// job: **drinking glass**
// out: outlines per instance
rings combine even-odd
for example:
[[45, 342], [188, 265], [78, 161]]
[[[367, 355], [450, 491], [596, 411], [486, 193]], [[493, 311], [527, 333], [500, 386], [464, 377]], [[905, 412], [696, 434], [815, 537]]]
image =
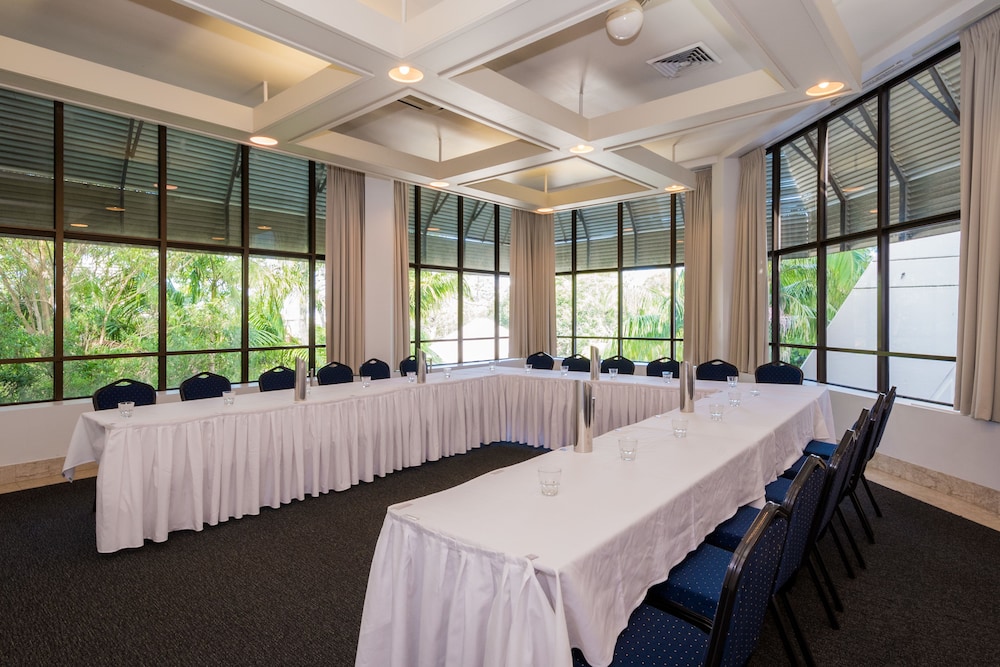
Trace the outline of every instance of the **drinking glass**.
[[709, 405], [710, 416], [712, 421], [721, 422], [723, 414], [724, 409], [722, 403], [714, 403]]
[[416, 381], [416, 372], [414, 371], [409, 371], [406, 373], [407, 381], [410, 383], [415, 383]]
[[491, 373], [495, 373], [496, 367], [496, 363], [494, 362], [490, 362], [489, 365], [489, 372]]
[[615, 380], [618, 374], [618, 369], [616, 368], [609, 368], [609, 375], [611, 380]]
[[634, 461], [637, 457], [638, 441], [634, 438], [620, 438], [618, 442], [621, 461]]
[[671, 371], [664, 371], [663, 370], [662, 375], [664, 382], [668, 384], [672, 382], [673, 376], [673, 372]]
[[739, 381], [739, 376], [727, 376], [727, 383], [730, 388], [735, 388]]
[[673, 433], [676, 438], [685, 438], [687, 434], [688, 424], [688, 418], [673, 418], [672, 423]]
[[554, 496], [558, 494], [559, 490], [561, 474], [561, 468], [555, 467], [539, 467], [538, 472], [541, 494], [547, 496]]
[[234, 405], [236, 396], [235, 391], [226, 391], [222, 393], [223, 402], [225, 406], [230, 406]]
[[443, 371], [446, 379], [450, 379], [452, 374], [452, 368], [450, 367], [444, 367]]
[[133, 414], [134, 406], [135, 406], [134, 401], [125, 401], [118, 403], [118, 407], [120, 416], [124, 418], [131, 418]]
[[371, 377], [369, 376], [362, 376], [361, 379], [363, 388], [368, 388], [371, 384]]
[[741, 404], [741, 392], [738, 390], [733, 390], [728, 393], [729, 401], [730, 406], [737, 407]]
[[760, 395], [760, 390], [758, 386], [754, 385], [750, 388], [749, 392], [752, 397], [756, 397]]
[[525, 374], [530, 374], [533, 368], [534, 367], [530, 364], [525, 364], [524, 369]]

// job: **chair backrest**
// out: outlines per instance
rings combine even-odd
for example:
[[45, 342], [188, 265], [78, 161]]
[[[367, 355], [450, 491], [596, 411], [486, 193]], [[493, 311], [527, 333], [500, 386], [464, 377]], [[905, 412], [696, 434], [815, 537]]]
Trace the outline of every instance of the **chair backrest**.
[[[850, 428], [843, 435], [828, 464], [827, 478], [816, 523], [814, 527], [814, 537], [818, 538], [822, 534], [832, 517], [841, 499], [843, 490], [847, 481], [857, 444], [858, 432]], [[868, 409], [862, 409], [862, 419], [858, 420], [861, 425], [868, 421]]]
[[415, 355], [410, 355], [399, 362], [399, 369], [401, 376], [405, 376], [409, 372], [417, 373], [417, 360]]
[[590, 372], [590, 360], [580, 354], [576, 354], [569, 357], [565, 357], [562, 362], [563, 367], [567, 367], [569, 371]]
[[879, 394], [864, 422], [858, 421], [856, 429], [858, 433], [856, 448], [848, 478], [843, 495], [855, 488], [865, 470], [867, 463], [877, 444], [876, 440], [879, 426], [887, 403], [887, 394]]
[[871, 445], [867, 454], [867, 460], [871, 459], [880, 444], [885, 429], [896, 397], [896, 386], [890, 388], [885, 398], [875, 432], [871, 440]]
[[388, 379], [391, 375], [390, 369], [387, 363], [376, 358], [372, 358], [364, 362], [359, 368], [358, 376], [368, 376], [373, 380]]
[[791, 384], [803, 384], [804, 375], [801, 369], [791, 364], [780, 361], [775, 361], [768, 363], [762, 364], [755, 369], [755, 382], [760, 383]]
[[119, 402], [133, 401], [136, 406], [145, 405], [151, 405], [156, 403], [156, 392], [153, 386], [139, 381], [123, 378], [102, 387], [95, 391], [92, 397], [94, 410], [103, 410], [117, 408]]
[[601, 372], [606, 373], [609, 369], [613, 368], [617, 369], [619, 374], [626, 375], [633, 375], [635, 370], [635, 364], [630, 360], [620, 355], [616, 355], [605, 359], [601, 361]]
[[679, 377], [679, 362], [669, 357], [662, 357], [648, 363], [646, 367], [646, 375], [654, 377], [662, 377], [662, 373], [666, 371], [672, 372], [674, 377]]
[[317, 380], [320, 385], [326, 385], [353, 382], [353, 371], [350, 366], [333, 361], [322, 367], [317, 371]]
[[728, 362], [719, 359], [715, 359], [696, 366], [696, 379], [701, 380], [724, 381], [730, 376], [738, 376], [739, 372], [736, 366]]
[[827, 465], [818, 456], [809, 456], [800, 469], [789, 488], [782, 505], [789, 518], [788, 531], [781, 563], [775, 584], [775, 589], [782, 589], [799, 568], [810, 545], [817, 512], [824, 491], [827, 474]]
[[291, 369], [282, 365], [276, 367], [266, 371], [259, 376], [258, 385], [260, 391], [270, 391], [295, 388], [295, 372]]
[[552, 370], [554, 366], [554, 359], [549, 355], [543, 351], [539, 351], [530, 355], [526, 359], [526, 364], [531, 365], [533, 369], [546, 370]]
[[224, 376], [209, 372], [202, 372], [183, 381], [180, 386], [180, 396], [182, 401], [202, 399], [222, 396], [223, 392], [232, 390], [231, 381]]
[[705, 665], [744, 665], [756, 647], [782, 556], [788, 525], [786, 514], [775, 503], [767, 502], [734, 552], [728, 567], [711, 632]]

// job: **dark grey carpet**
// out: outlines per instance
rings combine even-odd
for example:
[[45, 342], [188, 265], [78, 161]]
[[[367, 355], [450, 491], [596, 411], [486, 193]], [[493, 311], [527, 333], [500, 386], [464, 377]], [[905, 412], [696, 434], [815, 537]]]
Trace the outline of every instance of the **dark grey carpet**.
[[[167, 542], [109, 555], [96, 553], [92, 508], [95, 484], [89, 480], [0, 496], [0, 665], [100, 664], [105, 665], [352, 665], [371, 556], [387, 505], [453, 486], [495, 468], [525, 460], [539, 451], [514, 445], [492, 445], [470, 453], [396, 473], [372, 483], [290, 505], [201, 531], [172, 533]], [[809, 580], [802, 578], [792, 598], [820, 665], [996, 664], [993, 636], [1000, 616], [1000, 589], [991, 570], [1000, 554], [1000, 534], [876, 486], [887, 518], [876, 521], [877, 545], [862, 545], [870, 567], [849, 581], [833, 549], [823, 549], [847, 608], [840, 616], [844, 629], [834, 632], [826, 624]], [[769, 620], [753, 665], [782, 664], [785, 655]]]

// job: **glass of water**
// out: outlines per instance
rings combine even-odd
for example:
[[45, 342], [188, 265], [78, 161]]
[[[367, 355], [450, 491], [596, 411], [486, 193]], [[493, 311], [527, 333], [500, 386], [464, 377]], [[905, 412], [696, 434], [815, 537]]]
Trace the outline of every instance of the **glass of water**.
[[717, 422], [721, 422], [722, 420], [724, 408], [721, 403], [714, 403], [709, 405], [709, 409], [711, 420]]
[[540, 467], [538, 470], [540, 488], [542, 495], [549, 496], [553, 496], [558, 495], [561, 477], [561, 469], [557, 467]]
[[688, 419], [686, 418], [677, 417], [672, 420], [673, 435], [677, 438], [686, 438], [688, 427]]

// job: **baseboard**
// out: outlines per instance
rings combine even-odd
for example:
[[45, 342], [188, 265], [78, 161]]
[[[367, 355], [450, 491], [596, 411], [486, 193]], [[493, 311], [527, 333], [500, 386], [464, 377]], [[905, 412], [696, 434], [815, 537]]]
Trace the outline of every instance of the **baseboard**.
[[1000, 516], [1000, 491], [972, 482], [955, 477], [895, 458], [878, 453], [869, 462], [870, 467], [972, 505], [982, 508]]
[[[50, 477], [58, 477], [61, 473], [65, 458], [61, 457], [4, 466], [0, 466], [0, 486]], [[97, 463], [88, 463], [76, 467], [76, 477], [81, 478], [96, 475]]]

